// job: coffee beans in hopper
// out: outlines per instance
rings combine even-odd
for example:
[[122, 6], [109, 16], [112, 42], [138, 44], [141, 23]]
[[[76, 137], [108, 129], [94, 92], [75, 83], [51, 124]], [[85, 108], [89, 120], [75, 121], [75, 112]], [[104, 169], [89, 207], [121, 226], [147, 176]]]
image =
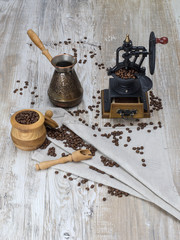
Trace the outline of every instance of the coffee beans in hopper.
[[138, 72], [133, 69], [125, 70], [127, 69], [120, 69], [116, 71], [115, 74], [117, 76], [123, 79], [133, 79], [131, 78], [135, 79], [136, 77], [135, 78], [135, 73], [136, 73]]

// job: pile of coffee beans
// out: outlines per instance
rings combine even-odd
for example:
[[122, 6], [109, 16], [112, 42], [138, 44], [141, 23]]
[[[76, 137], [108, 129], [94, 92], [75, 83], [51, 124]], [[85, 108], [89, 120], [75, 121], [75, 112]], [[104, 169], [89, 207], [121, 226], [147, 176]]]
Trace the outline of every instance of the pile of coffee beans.
[[48, 149], [48, 151], [47, 155], [49, 155], [54, 157], [58, 156], [57, 155], [55, 151], [55, 147], [52, 147]]
[[[111, 131], [113, 132], [106, 134], [108, 133], [101, 134], [102, 137], [110, 138], [112, 135], [113, 141], [112, 139], [112, 144], [113, 142], [115, 146], [119, 146], [119, 140], [122, 139], [123, 131]], [[131, 141], [131, 139], [128, 135], [128, 141]]]
[[114, 161], [107, 158], [103, 156], [99, 157], [101, 158], [101, 162], [105, 165], [103, 166], [114, 167], [120, 167], [119, 164]]
[[97, 169], [97, 168], [93, 166], [89, 166], [90, 169], [102, 174], [105, 174], [105, 172], [100, 170], [101, 169]]
[[45, 149], [50, 145], [51, 141], [50, 140], [46, 138], [44, 142], [39, 148], [41, 149]]
[[33, 111], [23, 111], [19, 113], [18, 113], [15, 118], [16, 121], [21, 124], [32, 124], [38, 121], [39, 119], [39, 114], [37, 112]]
[[110, 194], [112, 196], [116, 196], [120, 198], [121, 197], [124, 195], [125, 196], [129, 196], [129, 194], [125, 192], [119, 190], [111, 187], [108, 187], [108, 194]]
[[132, 150], [133, 150], [138, 154], [142, 154], [140, 155], [144, 154], [143, 149], [144, 151], [144, 146], [139, 146], [141, 147], [133, 147]]
[[47, 127], [47, 135], [52, 138], [58, 140], [63, 141], [65, 147], [69, 147], [75, 150], [78, 150], [83, 148], [84, 147], [90, 150], [93, 156], [94, 156], [97, 149], [91, 145], [84, 142], [82, 138], [81, 138], [77, 135], [71, 130], [65, 126], [63, 125], [62, 124], [61, 128], [55, 129], [48, 129]]
[[115, 72], [115, 75], [119, 77], [119, 78], [126, 79], [135, 79], [136, 78], [135, 74], [138, 72], [133, 69], [131, 69], [127, 70], [123, 68], [118, 70]]
[[162, 103], [162, 99], [154, 95], [153, 91], [151, 91], [149, 92], [150, 96], [150, 105], [151, 109], [150, 112], [162, 110], [160, 109], [163, 109]]

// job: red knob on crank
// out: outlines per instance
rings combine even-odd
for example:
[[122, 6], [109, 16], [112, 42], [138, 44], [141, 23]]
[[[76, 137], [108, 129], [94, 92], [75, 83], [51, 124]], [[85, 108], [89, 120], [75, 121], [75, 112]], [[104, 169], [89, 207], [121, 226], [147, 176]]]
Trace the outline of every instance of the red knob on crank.
[[156, 44], [159, 43], [163, 44], [167, 44], [168, 42], [168, 38], [166, 37], [162, 37], [160, 38], [156, 38]]

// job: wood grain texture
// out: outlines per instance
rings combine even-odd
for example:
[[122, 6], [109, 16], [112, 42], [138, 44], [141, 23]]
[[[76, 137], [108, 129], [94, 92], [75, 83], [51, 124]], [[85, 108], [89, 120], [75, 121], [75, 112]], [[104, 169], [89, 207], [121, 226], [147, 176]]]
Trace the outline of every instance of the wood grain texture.
[[[52, 56], [64, 53], [73, 54], [72, 47], [77, 49], [78, 59], [84, 59], [84, 54], [88, 55], [86, 64], [77, 64], [75, 68], [84, 90], [83, 102], [77, 107], [81, 109], [86, 108], [92, 103], [92, 97], [98, 89], [108, 88], [108, 77], [105, 70], [100, 70], [95, 66], [95, 62], [104, 63], [106, 67], [112, 67], [115, 63], [115, 49], [121, 45], [128, 32], [134, 44], [148, 47], [149, 33], [153, 30], [157, 37], [167, 36], [169, 40], [168, 45], [157, 46], [156, 70], [152, 78], [154, 86], [153, 91], [162, 98], [164, 109], [153, 114], [152, 118], [153, 122], [161, 121], [165, 127], [164, 140], [166, 142], [175, 183], [180, 194], [180, 163], [179, 159], [180, 153], [179, 143], [180, 139], [180, 54], [180, 11], [178, 0], [171, 1], [167, 0], [149, 1], [132, 0], [128, 1], [122, 0], [82, 0], [42, 1], [9, 0], [0, 2], [0, 17], [1, 21], [0, 36], [0, 47], [1, 51], [0, 66], [0, 106], [1, 110], [0, 143], [1, 156], [0, 165], [0, 239], [16, 240], [23, 239], [49, 239], [99, 240], [176, 240], [180, 239], [180, 223], [158, 208], [151, 204], [132, 197], [118, 199], [108, 196], [106, 202], [102, 202], [102, 197], [106, 195], [106, 189], [97, 187], [89, 192], [77, 187], [78, 179], [71, 182], [64, 179], [62, 173], [56, 175], [53, 170], [35, 172], [34, 164], [31, 160], [31, 153], [21, 151], [16, 149], [12, 143], [10, 136], [11, 125], [9, 115], [11, 107], [34, 108], [52, 106], [47, 95], [47, 91], [54, 69], [53, 67], [36, 46], [31, 44], [26, 32], [31, 28], [37, 33]], [[22, 95], [18, 92], [14, 94], [13, 89], [24, 87], [25, 81], [29, 81], [28, 87], [22, 91]], [[87, 120], [91, 125], [94, 121], [94, 112], [87, 116]], [[59, 41], [64, 42], [67, 38], [71, 38], [71, 45], [59, 44]], [[88, 53], [92, 50], [98, 54], [92, 60]], [[108, 120], [99, 118], [99, 124], [104, 125]], [[81, 44], [76, 43], [81, 40], [86, 36], [88, 40]], [[123, 120], [112, 120], [112, 123], [123, 122]], [[30, 94], [36, 86], [35, 94]], [[144, 66], [148, 68], [147, 59]], [[97, 49], [100, 44], [103, 50]]]

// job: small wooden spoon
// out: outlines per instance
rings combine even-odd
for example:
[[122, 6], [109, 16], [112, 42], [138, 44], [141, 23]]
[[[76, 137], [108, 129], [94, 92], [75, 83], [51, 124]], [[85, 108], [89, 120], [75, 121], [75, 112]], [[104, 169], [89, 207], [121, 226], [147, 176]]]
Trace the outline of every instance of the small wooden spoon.
[[57, 164], [60, 164], [73, 161], [76, 162], [82, 161], [83, 160], [87, 160], [92, 158], [92, 154], [90, 150], [88, 149], [82, 149], [84, 150], [80, 150], [76, 151], [69, 155], [65, 157], [60, 158], [55, 160], [47, 161], [42, 162], [38, 164], [36, 164], [36, 170], [41, 170], [48, 169], [48, 168]]

